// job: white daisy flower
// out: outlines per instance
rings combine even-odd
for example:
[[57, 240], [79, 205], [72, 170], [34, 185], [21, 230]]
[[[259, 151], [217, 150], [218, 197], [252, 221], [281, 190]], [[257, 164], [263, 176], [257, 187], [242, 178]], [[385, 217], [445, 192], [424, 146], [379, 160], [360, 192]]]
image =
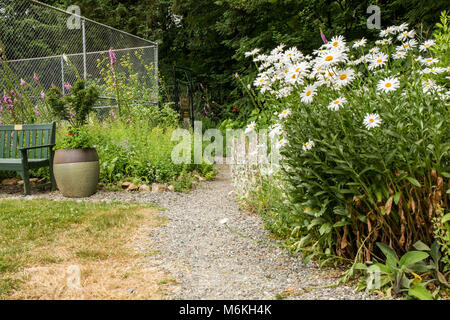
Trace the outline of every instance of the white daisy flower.
[[253, 56], [259, 53], [260, 49], [256, 48], [251, 51], [247, 52], [244, 53], [245, 57], [252, 56]]
[[280, 148], [288, 144], [288, 140], [285, 138], [283, 138], [279, 140], [277, 144], [277, 148]]
[[442, 73], [446, 71], [446, 68], [437, 67], [434, 67], [430, 68], [426, 68], [419, 72], [422, 74], [437, 74]]
[[436, 43], [435, 42], [434, 40], [429, 40], [425, 41], [422, 45], [420, 45], [419, 49], [422, 53], [422, 51], [425, 51]]
[[409, 31], [403, 31], [398, 35], [397, 39], [401, 41], [407, 41], [409, 39], [415, 38], [414, 37], [416, 33], [415, 30], [411, 30]]
[[406, 52], [404, 51], [398, 51], [392, 54], [392, 58], [396, 60], [400, 59], [404, 59], [406, 56]]
[[397, 33], [398, 32], [402, 32], [406, 30], [407, 30], [408, 26], [408, 24], [406, 23], [404, 23], [398, 26], [394, 27]]
[[255, 130], [256, 125], [255, 121], [254, 121], [250, 123], [247, 127], [244, 132], [246, 134], [251, 132]]
[[437, 87], [435, 82], [431, 79], [428, 79], [422, 82], [423, 92], [425, 93], [429, 93], [431, 91], [435, 91]]
[[301, 101], [304, 103], [311, 103], [313, 100], [313, 96], [316, 95], [316, 86], [314, 85], [309, 85], [307, 86], [306, 86], [301, 94]]
[[369, 70], [373, 70], [377, 68], [385, 65], [388, 59], [388, 57], [386, 54], [382, 53], [378, 53], [377, 55], [373, 55], [372, 59], [370, 60], [369, 69]]
[[338, 73], [335, 79], [335, 83], [340, 87], [345, 86], [349, 84], [354, 80], [355, 76], [355, 72], [353, 69], [349, 68], [344, 70], [343, 70]]
[[331, 39], [327, 44], [328, 47], [332, 49], [333, 48], [346, 50], [346, 42], [344, 37], [340, 35], [341, 36], [336, 36]]
[[267, 81], [269, 80], [265, 77], [265, 74], [260, 74], [254, 81], [254, 83], [253, 83], [255, 87], [261, 87], [268, 83]]
[[439, 62], [439, 60], [435, 58], [429, 57], [430, 58], [425, 58], [420, 60], [420, 63], [424, 65], [430, 66]]
[[273, 139], [276, 136], [280, 136], [284, 131], [282, 125], [283, 124], [277, 123], [270, 127], [269, 137]]
[[376, 54], [381, 50], [377, 47], [374, 47], [369, 50], [369, 54], [372, 55]]
[[291, 114], [291, 110], [290, 109], [286, 109], [284, 110], [278, 115], [279, 119], [281, 119], [285, 118]]
[[318, 67], [322, 67], [326, 69], [331, 66], [335, 65], [341, 62], [347, 61], [347, 54], [337, 49], [332, 49], [321, 53], [315, 60], [317, 68]]
[[395, 27], [392, 27], [392, 26], [380, 31], [380, 37], [386, 37], [392, 35], [395, 31], [396, 33]]
[[364, 126], [369, 130], [372, 128], [379, 127], [382, 121], [379, 115], [377, 114], [366, 114], [366, 115], [363, 121]]
[[405, 42], [400, 46], [397, 47], [397, 51], [402, 50], [408, 51], [417, 46], [418, 42], [414, 39], [412, 39], [410, 40]]
[[352, 47], [356, 49], [356, 48], [363, 47], [366, 45], [367, 41], [368, 40], [363, 37], [362, 39], [355, 41]]
[[310, 138], [308, 141], [308, 142], [305, 143], [302, 148], [304, 151], [311, 150], [315, 145], [314, 140], [313, 142]]
[[393, 77], [389, 77], [382, 80], [380, 80], [377, 85], [377, 90], [382, 91], [386, 93], [393, 91], [394, 91], [400, 87], [400, 81], [397, 79]]
[[336, 111], [338, 111], [347, 101], [345, 97], [339, 97], [339, 98], [333, 101], [328, 105], [328, 109]]

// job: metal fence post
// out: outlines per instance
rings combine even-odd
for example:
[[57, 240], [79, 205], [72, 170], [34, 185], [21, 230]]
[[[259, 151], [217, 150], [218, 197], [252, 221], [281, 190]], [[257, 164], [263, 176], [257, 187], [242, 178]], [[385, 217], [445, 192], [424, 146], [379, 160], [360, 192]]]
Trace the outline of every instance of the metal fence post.
[[62, 93], [65, 94], [65, 90], [64, 83], [65, 82], [64, 75], [64, 59], [62, 55], [61, 57], [61, 83]]
[[84, 80], [88, 79], [87, 78], [87, 70], [86, 53], [86, 45], [85, 28], [85, 19], [82, 19], [82, 35], [83, 53], [83, 64], [84, 76]]

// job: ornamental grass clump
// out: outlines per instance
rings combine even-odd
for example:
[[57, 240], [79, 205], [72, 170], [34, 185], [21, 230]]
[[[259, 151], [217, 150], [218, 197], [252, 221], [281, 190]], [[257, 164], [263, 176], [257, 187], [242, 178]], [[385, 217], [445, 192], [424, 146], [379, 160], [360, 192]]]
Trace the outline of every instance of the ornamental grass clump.
[[254, 55], [254, 61], [258, 64], [259, 72], [254, 84], [264, 95], [266, 110], [274, 114], [271, 123], [257, 124], [256, 128], [271, 124], [281, 140], [282, 165], [290, 199], [289, 220], [299, 237], [295, 248], [309, 254], [323, 253], [353, 260], [358, 255], [358, 260], [364, 262], [382, 254], [376, 247], [376, 242], [386, 243], [400, 255], [408, 251], [417, 240], [429, 244], [433, 242], [433, 218], [448, 210], [450, 169], [449, 164], [450, 132], [448, 103], [449, 99], [448, 80], [449, 67], [438, 58], [448, 54], [437, 38], [423, 41], [405, 24], [383, 29], [375, 46], [370, 46], [365, 38], [349, 44], [342, 35], [334, 37], [310, 55], [305, 55], [295, 48], [286, 49], [281, 45], [268, 54]]

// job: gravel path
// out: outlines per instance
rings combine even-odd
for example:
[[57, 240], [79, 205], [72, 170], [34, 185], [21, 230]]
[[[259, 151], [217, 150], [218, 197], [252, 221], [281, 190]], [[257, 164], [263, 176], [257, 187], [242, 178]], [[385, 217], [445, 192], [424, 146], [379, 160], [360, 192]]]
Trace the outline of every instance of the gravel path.
[[[263, 229], [263, 222], [259, 216], [241, 212], [238, 207], [232, 190], [229, 169], [222, 167], [217, 177], [212, 181], [200, 183], [190, 194], [168, 192], [164, 193], [136, 193], [100, 191], [89, 198], [78, 201], [124, 201], [155, 202], [168, 210], [160, 213], [171, 221], [165, 226], [155, 229], [149, 234], [152, 244], [148, 248], [144, 243], [140, 245], [142, 250], [155, 253], [148, 260], [148, 265], [170, 272], [176, 280], [170, 299], [273, 299], [284, 292], [287, 299], [376, 299], [364, 293], [356, 293], [354, 287], [343, 286], [305, 291], [301, 288], [320, 287], [336, 283], [338, 274], [336, 270], [320, 270], [313, 262], [305, 266], [299, 258], [292, 257], [285, 249], [267, 244], [274, 241], [268, 237], [268, 232]], [[46, 198], [57, 200], [66, 200], [59, 192], [46, 192], [25, 197], [25, 199]], [[237, 235], [220, 222], [224, 218], [228, 219], [227, 225], [233, 230], [245, 235], [251, 239]], [[0, 192], [0, 197], [13, 197], [24, 199], [19, 195], [4, 194]], [[250, 239], [265, 240], [265, 243], [258, 243]]]
[[[226, 218], [231, 229], [254, 239], [270, 241], [259, 216], [241, 212], [234, 198], [228, 169], [222, 168], [219, 174], [214, 181], [204, 183], [191, 193], [174, 198], [160, 199], [159, 204], [169, 209], [161, 214], [170, 219], [169, 225], [154, 230], [150, 235], [153, 241], [152, 247], [161, 251], [149, 259], [149, 264], [166, 269], [177, 279], [178, 284], [169, 298], [176, 299], [273, 299], [278, 294], [288, 291], [298, 292], [302, 288], [331, 285], [337, 282], [336, 273], [329, 270], [320, 270], [312, 263], [306, 266], [297, 258], [291, 257], [285, 249], [264, 243], [260, 244], [231, 232], [219, 221]], [[287, 295], [286, 299], [374, 299], [365, 293], [356, 293], [354, 288], [346, 286], [333, 287], [335, 288], [318, 289]]]

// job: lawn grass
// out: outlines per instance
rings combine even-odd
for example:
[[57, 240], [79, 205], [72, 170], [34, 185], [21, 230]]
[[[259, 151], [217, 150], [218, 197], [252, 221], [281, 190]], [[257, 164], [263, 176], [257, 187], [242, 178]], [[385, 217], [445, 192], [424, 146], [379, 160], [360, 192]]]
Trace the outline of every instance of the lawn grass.
[[[164, 290], [160, 285], [162, 280], [170, 276], [154, 270], [146, 270], [141, 260], [147, 253], [136, 250], [137, 239], [143, 231], [146, 235], [150, 228], [165, 224], [166, 220], [158, 215], [158, 209], [152, 204], [118, 203], [36, 200], [32, 201], [0, 199], [0, 298], [37, 299], [66, 299], [77, 298], [92, 299], [161, 298]], [[81, 290], [72, 290], [67, 285], [67, 270], [73, 265], [81, 267]], [[141, 240], [145, 241], [146, 237], [142, 235]], [[149, 252], [154, 251], [149, 245]], [[142, 288], [137, 291], [136, 286]]]

